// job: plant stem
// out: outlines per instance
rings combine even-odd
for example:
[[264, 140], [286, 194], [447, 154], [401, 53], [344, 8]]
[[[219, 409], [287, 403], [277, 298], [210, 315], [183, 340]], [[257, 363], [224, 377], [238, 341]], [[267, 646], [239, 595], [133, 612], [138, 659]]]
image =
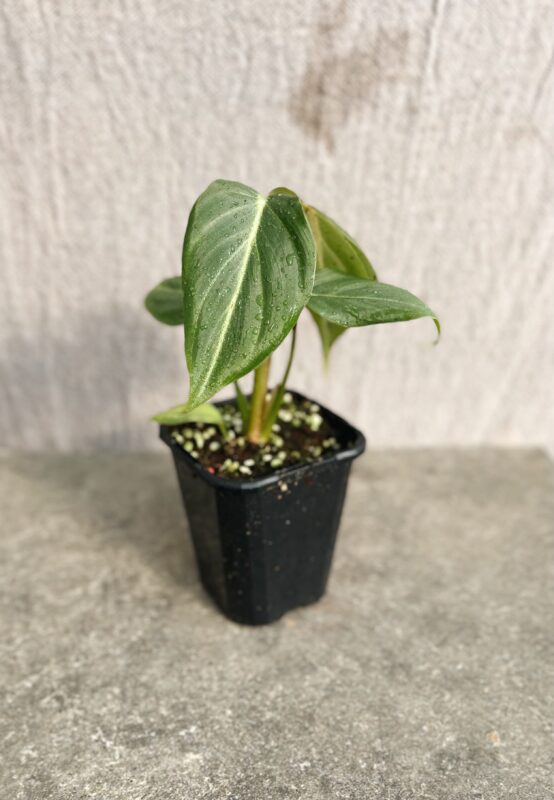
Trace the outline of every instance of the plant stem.
[[265, 417], [262, 428], [260, 441], [264, 443], [271, 434], [273, 424], [275, 423], [280, 408], [282, 404], [288, 378], [294, 357], [296, 341], [296, 325], [292, 332], [292, 338], [289, 356], [284, 376], [280, 384], [274, 388]]
[[265, 400], [268, 381], [271, 355], [255, 369], [254, 385], [250, 407], [250, 418], [246, 437], [248, 441], [257, 444], [260, 442], [261, 432], [265, 407]]
[[248, 427], [250, 414], [250, 403], [242, 391], [238, 381], [235, 381], [236, 400], [238, 409], [239, 409], [242, 419], [243, 431], [246, 431]]

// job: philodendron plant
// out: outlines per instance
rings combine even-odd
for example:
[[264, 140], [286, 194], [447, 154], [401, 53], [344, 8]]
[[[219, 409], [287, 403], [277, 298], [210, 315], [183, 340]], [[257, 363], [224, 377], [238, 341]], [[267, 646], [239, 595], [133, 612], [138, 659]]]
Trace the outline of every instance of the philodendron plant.
[[[184, 325], [186, 360], [190, 378], [189, 400], [153, 417], [160, 423], [170, 425], [193, 422], [225, 426], [219, 409], [208, 401], [222, 388], [233, 383], [246, 441], [261, 446], [270, 436], [283, 400], [294, 353], [297, 321], [302, 311], [307, 308], [317, 324], [326, 361], [333, 343], [348, 328], [432, 317], [440, 333], [439, 322], [434, 312], [410, 292], [378, 281], [373, 267], [354, 240], [335, 222], [286, 188], [276, 188], [266, 197], [240, 183], [217, 179], [199, 196], [191, 212], [185, 234], [182, 261], [182, 275], [161, 281], [146, 297], [145, 306], [156, 319], [168, 325]], [[268, 381], [271, 355], [291, 333], [290, 354], [283, 378], [268, 395]], [[254, 378], [250, 398], [244, 394], [237, 381], [253, 370]]]

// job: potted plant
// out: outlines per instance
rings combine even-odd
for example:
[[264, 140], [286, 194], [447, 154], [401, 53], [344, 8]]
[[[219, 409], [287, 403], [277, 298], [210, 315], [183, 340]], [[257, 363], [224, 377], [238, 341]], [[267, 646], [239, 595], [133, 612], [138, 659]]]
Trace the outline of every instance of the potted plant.
[[[351, 463], [366, 447], [361, 432], [318, 403], [286, 388], [295, 348], [297, 319], [306, 307], [318, 326], [326, 361], [334, 341], [349, 327], [432, 317], [440, 332], [437, 316], [423, 302], [405, 290], [378, 282], [373, 267], [353, 239], [336, 223], [286, 188], [277, 188], [266, 197], [240, 183], [217, 179], [199, 196], [190, 214], [183, 245], [182, 276], [164, 280], [146, 296], [145, 306], [156, 319], [168, 325], [184, 325], [186, 361], [190, 379], [189, 400], [156, 416], [162, 440], [171, 448], [194, 543], [201, 579], [208, 592], [229, 618], [248, 625], [272, 622], [290, 609], [317, 601], [325, 591]], [[283, 377], [269, 390], [270, 357], [290, 333], [290, 353]], [[209, 402], [219, 390], [234, 383], [235, 399], [214, 404]], [[245, 394], [237, 381], [253, 371], [252, 392]]]

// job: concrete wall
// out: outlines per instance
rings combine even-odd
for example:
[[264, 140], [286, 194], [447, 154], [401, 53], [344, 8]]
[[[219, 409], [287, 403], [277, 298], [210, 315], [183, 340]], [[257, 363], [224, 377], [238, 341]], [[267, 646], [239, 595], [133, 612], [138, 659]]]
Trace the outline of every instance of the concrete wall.
[[478, 442], [554, 445], [554, 265], [553, 261], [554, 5], [535, 0], [346, 2], [163, 0], [57, 2], [53, 0], [10, 0], [0, 8], [2, 193], [1, 234], [1, 440], [4, 445], [28, 448], [137, 448], [157, 446], [148, 415], [187, 396], [180, 331], [160, 327], [141, 310], [142, 296], [157, 280], [178, 272], [185, 220], [194, 199], [214, 177], [236, 178], [264, 191], [284, 183], [339, 220], [366, 248], [382, 279], [414, 290], [440, 313], [445, 337], [434, 349], [432, 323], [425, 321], [348, 332], [336, 347], [329, 377], [320, 369], [318, 341], [310, 319], [303, 320], [292, 384], [330, 404], [364, 429], [373, 445], [470, 444]]

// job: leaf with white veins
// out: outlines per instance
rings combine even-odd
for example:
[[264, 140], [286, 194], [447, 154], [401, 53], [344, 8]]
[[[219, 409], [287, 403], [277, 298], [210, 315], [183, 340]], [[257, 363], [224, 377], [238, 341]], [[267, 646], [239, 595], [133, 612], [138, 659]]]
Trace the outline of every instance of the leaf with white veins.
[[[306, 215], [310, 225], [316, 246], [317, 258], [317, 270], [332, 269], [356, 277], [374, 281], [378, 278], [370, 262], [353, 238], [332, 219], [314, 207], [305, 204]], [[327, 362], [332, 344], [347, 329], [325, 319], [310, 308], [313, 318], [317, 325], [322, 343], [325, 362]]]
[[432, 317], [440, 335], [440, 325], [436, 314], [418, 298], [406, 290], [380, 282], [351, 277], [331, 270], [323, 270], [317, 272], [313, 293], [308, 306], [310, 310], [315, 312], [330, 322], [346, 327], [353, 327], [411, 320], [423, 317]]
[[190, 376], [190, 391], [187, 408], [191, 409], [211, 397], [220, 389], [255, 368], [283, 341], [311, 296], [315, 270], [315, 246], [301, 202], [295, 194], [285, 189], [276, 189], [267, 198], [241, 183], [219, 180], [211, 184], [195, 203], [188, 222], [183, 251], [183, 282], [185, 317], [185, 353]]

